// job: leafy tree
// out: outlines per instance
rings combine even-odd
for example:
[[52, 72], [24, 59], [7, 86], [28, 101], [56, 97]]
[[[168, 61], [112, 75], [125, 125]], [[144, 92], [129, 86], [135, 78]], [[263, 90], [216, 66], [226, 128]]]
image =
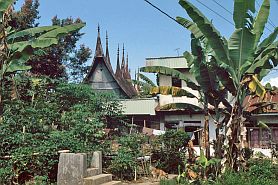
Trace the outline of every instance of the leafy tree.
[[[22, 76], [18, 79], [18, 99], [5, 101], [5, 109], [2, 123], [0, 126], [0, 138], [2, 141], [0, 145], [0, 157], [5, 160], [0, 160], [0, 183], [9, 184], [13, 181], [21, 184], [35, 176], [42, 176], [47, 178], [49, 183], [56, 181], [58, 159], [59, 155], [56, 151], [63, 150], [69, 150], [72, 152], [90, 152], [98, 149], [106, 150], [103, 145], [105, 135], [103, 129], [114, 119], [121, 113], [121, 108], [118, 102], [113, 95], [97, 93], [93, 92], [90, 86], [77, 84], [66, 84], [59, 81], [48, 78], [31, 78]], [[13, 156], [9, 157], [3, 158], [3, 156]]]
[[89, 58], [91, 58], [92, 53], [91, 49], [82, 44], [80, 47], [80, 49], [74, 51], [74, 55], [73, 56], [69, 58], [69, 63], [68, 61], [67, 67], [69, 75], [69, 81], [77, 83], [81, 82], [84, 79], [84, 75], [86, 75], [89, 69], [89, 66], [86, 64]]
[[26, 29], [21, 31], [17, 31], [13, 29], [9, 26], [9, 20], [11, 20], [12, 6], [13, 0], [7, 0], [0, 4], [1, 5], [0, 10], [0, 21], [1, 25], [0, 34], [1, 43], [3, 43], [0, 49], [0, 89], [1, 87], [0, 96], [0, 116], [4, 115], [3, 114], [3, 103], [4, 81], [7, 80], [7, 77], [12, 77], [20, 71], [25, 71], [30, 69], [31, 67], [26, 65], [26, 63], [34, 53], [40, 49], [45, 48], [58, 43], [58, 38], [63, 35], [81, 29], [84, 25], [84, 23], [80, 23], [64, 26], [51, 26], [37, 27]]
[[[85, 64], [90, 57], [91, 54], [90, 49], [82, 45], [78, 49], [77, 44], [78, 40], [82, 37], [83, 33], [78, 30], [75, 31], [60, 37], [57, 44], [50, 47], [43, 49], [39, 54], [38, 52], [36, 56], [32, 56], [29, 60], [27, 64], [32, 66], [31, 73], [35, 76], [40, 76], [44, 75], [48, 76], [52, 78], [57, 78], [70, 79], [70, 81], [80, 82], [82, 74], [85, 74], [87, 66]], [[38, 26], [39, 13], [38, 9], [39, 5], [39, 0], [25, 0], [24, 4], [19, 11], [13, 11], [9, 23], [14, 29], [19, 30], [36, 27]], [[83, 21], [78, 18], [75, 20], [71, 18], [60, 19], [56, 15], [52, 20], [52, 26], [64, 26], [79, 23], [83, 23]], [[82, 73], [77, 78], [78, 73]], [[75, 75], [72, 78], [71, 75]], [[78, 65], [82, 63], [79, 67]]]
[[39, 7], [39, 0], [25, 0], [25, 1], [20, 10], [18, 11], [13, 11], [11, 15], [11, 19], [8, 24], [16, 30], [21, 30], [29, 28], [36, 27], [40, 24], [38, 23], [37, 22], [39, 18], [40, 18], [38, 9]]
[[[78, 30], [70, 33], [59, 38], [57, 45], [44, 49], [42, 55], [32, 57], [27, 63], [32, 66], [31, 73], [36, 76], [46, 75], [52, 78], [59, 78], [68, 79], [66, 67], [69, 61], [74, 61], [73, 57], [70, 57], [74, 51], [80, 53], [78, 54], [83, 56], [82, 61], [87, 61], [90, 56], [86, 48], [81, 46], [81, 49], [76, 51], [76, 44], [83, 34]], [[55, 26], [61, 26], [61, 27], [74, 24], [78, 24], [83, 23], [81, 19], [72, 20], [72, 18], [62, 19], [58, 19], [56, 15], [52, 20], [52, 25]], [[72, 66], [72, 70], [77, 69]], [[75, 60], [79, 60], [77, 57]], [[80, 56], [75, 56], [78, 57]]]

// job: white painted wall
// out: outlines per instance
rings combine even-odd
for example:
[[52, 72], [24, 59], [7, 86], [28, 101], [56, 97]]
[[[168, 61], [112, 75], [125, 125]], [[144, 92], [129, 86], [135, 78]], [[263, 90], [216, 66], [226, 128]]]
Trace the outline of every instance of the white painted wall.
[[[201, 121], [201, 127], [204, 127], [204, 114], [194, 114], [192, 115], [165, 115], [165, 122], [169, 122], [190, 121]], [[214, 140], [216, 139], [216, 135], [215, 132], [216, 126], [212, 118], [210, 118], [209, 123], [209, 135], [210, 141]]]
[[[189, 98], [185, 96], [179, 97], [172, 97], [172, 95], [160, 95], [160, 106], [161, 106], [172, 103], [187, 103], [199, 106], [200, 107], [202, 107], [202, 103], [201, 105], [196, 98]], [[172, 86], [172, 77], [164, 75], [160, 75], [159, 78], [159, 85], [162, 86]], [[184, 81], [182, 81], [182, 88], [188, 91], [198, 97], [199, 97], [199, 95], [198, 91], [193, 90], [187, 87], [186, 82]], [[193, 79], [192, 75], [188, 73], [185, 73], [187, 77], [193, 81], [195, 81], [195, 79]]]

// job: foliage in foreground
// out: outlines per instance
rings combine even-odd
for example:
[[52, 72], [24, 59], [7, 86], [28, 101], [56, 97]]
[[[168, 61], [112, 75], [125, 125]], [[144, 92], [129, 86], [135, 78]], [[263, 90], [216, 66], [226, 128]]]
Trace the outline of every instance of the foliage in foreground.
[[[120, 146], [119, 150], [117, 151], [117, 155], [113, 158], [110, 165], [108, 165], [108, 170], [119, 179], [130, 180], [134, 179], [135, 168], [137, 171], [143, 171], [144, 174], [148, 174], [149, 166], [149, 161], [145, 164], [139, 163], [141, 162], [136, 159], [145, 155], [148, 149], [144, 149], [143, 145], [146, 144], [146, 137], [140, 134], [129, 134], [131, 135], [123, 136], [118, 138], [118, 142]], [[184, 155], [186, 146], [189, 140], [188, 134], [182, 131], [170, 130], [163, 135], [159, 136], [155, 139], [151, 139], [150, 147], [149, 150], [152, 154], [151, 159], [154, 166], [164, 170], [168, 173], [177, 173], [178, 166], [183, 164]], [[144, 165], [144, 169], [140, 168]]]
[[58, 155], [57, 151], [62, 150], [69, 150], [72, 152], [91, 152], [100, 148], [104, 138], [103, 128], [115, 117], [120, 114], [119, 105], [110, 94], [93, 93], [89, 86], [83, 85], [56, 83], [48, 79], [23, 79], [18, 86], [18, 99], [12, 100], [6, 99], [3, 118], [3, 122], [0, 126], [1, 131], [0, 136], [1, 141], [0, 146], [0, 183], [9, 184], [12, 182], [21, 184], [28, 180], [32, 180], [35, 176], [39, 176], [49, 182], [55, 182], [57, 173]]
[[146, 142], [146, 137], [140, 134], [130, 134], [132, 135], [123, 136], [118, 138], [118, 142], [121, 146], [118, 151], [116, 156], [115, 156], [111, 162], [111, 164], [108, 168], [109, 171], [118, 178], [120, 179], [131, 180], [134, 178], [134, 173], [136, 168], [138, 170], [137, 162], [137, 158], [142, 156], [142, 144]]
[[177, 174], [178, 166], [181, 165], [182, 167], [185, 155], [186, 149], [187, 144], [190, 138], [189, 138], [188, 134], [183, 131], [182, 131], [171, 130], [167, 131], [156, 140], [152, 143], [153, 151], [152, 160], [156, 161], [157, 165], [156, 166], [161, 169], [165, 170], [168, 173], [173, 173]]
[[178, 185], [176, 184], [185, 185], [193, 184], [204, 185], [237, 185], [235, 184], [244, 185], [274, 185], [278, 184], [278, 165], [276, 164], [272, 164], [270, 160], [268, 159], [250, 159], [248, 162], [249, 167], [248, 170], [244, 171], [236, 172], [232, 170], [228, 170], [217, 178], [215, 179], [208, 177], [208, 179], [201, 179], [189, 180], [186, 178], [181, 179], [179, 183], [174, 180], [163, 180], [159, 183], [162, 185]]

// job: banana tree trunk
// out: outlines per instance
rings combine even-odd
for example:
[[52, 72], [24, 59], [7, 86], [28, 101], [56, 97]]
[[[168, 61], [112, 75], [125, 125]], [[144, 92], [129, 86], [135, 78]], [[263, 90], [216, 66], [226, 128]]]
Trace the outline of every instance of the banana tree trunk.
[[217, 127], [215, 130], [216, 136], [215, 151], [215, 157], [219, 159], [221, 159], [223, 156], [222, 148], [223, 144], [223, 134], [220, 134], [220, 130], [221, 126], [218, 122]]
[[2, 123], [3, 119], [4, 108], [3, 101], [3, 89], [4, 91], [3, 86], [3, 78], [4, 76], [2, 70], [3, 65], [3, 61], [1, 61], [0, 66], [0, 73], [1, 71], [0, 78], [0, 124]]
[[205, 97], [204, 108], [205, 115], [204, 119], [205, 117], [204, 122], [204, 144], [205, 154], [207, 159], [210, 159], [210, 151], [209, 136], [209, 120], [208, 105], [207, 99]]
[[226, 149], [225, 154], [227, 161], [227, 166], [237, 171], [241, 168], [239, 167], [244, 167], [245, 161], [242, 154], [242, 150], [245, 146], [246, 142], [246, 130], [244, 122], [245, 120], [242, 113], [241, 108], [238, 103], [236, 103], [231, 115], [231, 118], [227, 126], [227, 129], [225, 143], [227, 148]]
[[206, 158], [210, 159], [208, 158], [210, 158], [210, 151], [209, 136], [209, 119], [208, 115], [205, 115], [204, 129], [205, 145], [205, 152]]

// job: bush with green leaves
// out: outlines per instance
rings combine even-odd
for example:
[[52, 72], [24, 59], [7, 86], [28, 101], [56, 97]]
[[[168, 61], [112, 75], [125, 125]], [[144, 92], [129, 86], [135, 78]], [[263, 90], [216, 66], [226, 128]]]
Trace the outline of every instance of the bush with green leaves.
[[13, 100], [6, 98], [2, 124], [0, 124], [0, 138], [2, 142], [0, 144], [0, 184], [10, 184], [11, 182], [22, 184], [37, 177], [48, 183], [56, 182], [58, 159], [59, 156], [57, 152], [60, 150], [69, 150], [72, 152], [91, 152], [97, 149], [101, 150], [105, 134], [103, 130], [109, 123], [116, 120], [121, 113], [121, 106], [111, 94], [96, 93], [87, 85], [66, 84], [48, 79], [33, 79], [23, 78], [18, 81], [17, 90], [17, 98]]
[[183, 161], [185, 157], [185, 150], [188, 142], [190, 138], [189, 137], [187, 133], [183, 131], [170, 130], [165, 132], [165, 134], [161, 135], [156, 139], [154, 141], [152, 144], [153, 148], [153, 153], [152, 160], [156, 161], [157, 167], [164, 170], [169, 173], [178, 173], [178, 167], [179, 165], [183, 166], [184, 165]]
[[186, 178], [182, 178], [179, 182], [175, 182], [172, 180], [165, 180], [160, 182], [160, 185], [168, 184], [171, 185], [179, 184], [180, 185], [188, 185], [192, 184], [205, 185], [277, 185], [278, 183], [278, 165], [274, 163], [273, 163], [268, 159], [250, 159], [248, 162], [248, 168], [246, 171], [242, 171], [236, 172], [232, 170], [228, 169], [222, 174], [219, 177], [212, 179], [209, 177], [205, 179], [198, 178], [194, 180], [190, 180]]
[[118, 178], [128, 180], [132, 180], [134, 177], [135, 168], [136, 169], [138, 168], [137, 163], [137, 158], [142, 156], [142, 144], [146, 142], [146, 138], [144, 135], [138, 134], [132, 134], [124, 136], [118, 138], [118, 142], [121, 146], [118, 151], [116, 156], [115, 156], [111, 162], [111, 164], [108, 168], [109, 171]]

